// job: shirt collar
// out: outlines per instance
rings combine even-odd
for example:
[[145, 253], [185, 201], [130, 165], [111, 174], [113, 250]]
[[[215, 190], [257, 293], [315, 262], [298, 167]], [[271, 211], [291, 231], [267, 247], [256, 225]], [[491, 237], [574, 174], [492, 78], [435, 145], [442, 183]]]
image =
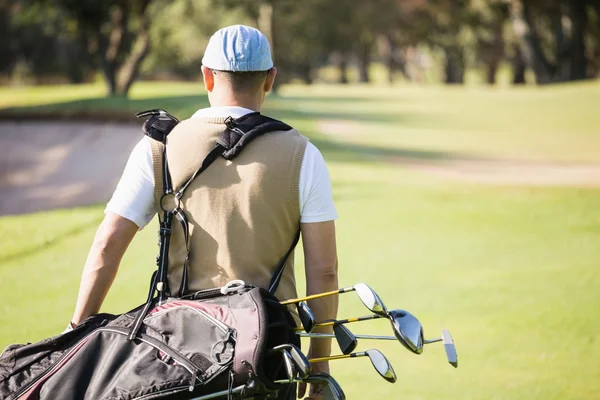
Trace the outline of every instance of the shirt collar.
[[195, 112], [191, 118], [197, 118], [214, 117], [218, 118], [231, 116], [233, 118], [238, 118], [250, 113], [253, 113], [254, 111], [249, 109], [237, 106], [220, 106], [216, 107], [209, 107], [201, 109]]

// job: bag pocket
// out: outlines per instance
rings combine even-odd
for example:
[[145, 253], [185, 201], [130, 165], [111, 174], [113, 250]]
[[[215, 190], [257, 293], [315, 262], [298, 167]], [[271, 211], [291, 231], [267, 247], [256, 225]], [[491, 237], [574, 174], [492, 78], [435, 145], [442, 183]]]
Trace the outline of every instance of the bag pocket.
[[235, 344], [235, 331], [227, 325], [200, 308], [194, 307], [194, 301], [179, 301], [170, 302], [156, 308], [152, 314], [145, 318], [144, 325], [148, 328], [160, 333], [165, 339], [166, 344], [170, 347], [175, 349], [194, 363], [203, 373], [205, 382], [229, 367], [233, 360]]

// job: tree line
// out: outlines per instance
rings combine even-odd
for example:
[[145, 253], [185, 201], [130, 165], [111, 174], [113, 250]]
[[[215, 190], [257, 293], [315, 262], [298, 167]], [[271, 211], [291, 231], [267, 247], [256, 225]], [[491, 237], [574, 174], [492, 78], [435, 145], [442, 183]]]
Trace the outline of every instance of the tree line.
[[356, 66], [359, 82], [370, 82], [372, 62], [379, 62], [386, 66], [388, 80], [392, 82], [400, 76], [410, 80], [420, 80], [424, 70], [431, 67], [431, 54], [439, 55], [441, 78], [447, 84], [464, 84], [467, 68], [483, 70], [487, 84], [495, 84], [500, 66], [509, 64], [514, 84], [525, 84], [527, 71], [531, 71], [538, 85], [594, 78], [600, 75], [600, 0], [234, 0], [0, 0], [0, 33], [5, 40], [0, 41], [0, 75], [4, 81], [22, 79], [39, 83], [59, 79], [75, 83], [93, 80], [97, 74], [102, 74], [109, 95], [126, 95], [137, 78], [197, 79], [203, 51], [211, 34], [220, 27], [235, 23], [255, 25], [268, 36], [272, 44], [275, 62], [280, 72], [280, 83], [298, 79], [310, 85], [320, 67], [328, 66], [334, 68], [340, 83], [349, 83], [349, 66]]

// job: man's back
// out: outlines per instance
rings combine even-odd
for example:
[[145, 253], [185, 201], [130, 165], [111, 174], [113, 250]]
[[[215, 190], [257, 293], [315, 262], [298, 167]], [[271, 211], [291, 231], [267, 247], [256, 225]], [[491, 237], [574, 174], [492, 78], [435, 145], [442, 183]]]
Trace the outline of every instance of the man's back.
[[[180, 202], [190, 221], [190, 260], [189, 289], [193, 291], [222, 286], [234, 279], [242, 279], [247, 283], [262, 287], [267, 287], [276, 267], [291, 245], [300, 225], [299, 181], [307, 140], [294, 129], [286, 131], [276, 131], [258, 137], [248, 144], [238, 156], [230, 161], [220, 157], [191, 182]], [[190, 119], [182, 122], [168, 135], [167, 148], [167, 157], [174, 188], [181, 187], [201, 164], [205, 156], [215, 145], [217, 139], [225, 127], [224, 118], [205, 117]], [[182, 229], [175, 223], [171, 239], [169, 262], [169, 280], [172, 294], [179, 287], [186, 250]], [[292, 298], [296, 296], [292, 254], [286, 266], [276, 295], [281, 298]], [[162, 144], [156, 142], [152, 147], [154, 171], [162, 176]], [[155, 194], [155, 205], [158, 210], [161, 194], [159, 189]], [[162, 182], [162, 177], [155, 176], [155, 182]]]

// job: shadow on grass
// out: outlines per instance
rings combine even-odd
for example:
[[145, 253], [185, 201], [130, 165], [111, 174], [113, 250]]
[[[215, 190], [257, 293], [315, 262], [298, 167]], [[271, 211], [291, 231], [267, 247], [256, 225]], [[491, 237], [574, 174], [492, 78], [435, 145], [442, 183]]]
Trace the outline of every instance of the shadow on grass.
[[[201, 95], [170, 96], [139, 99], [129, 99], [118, 97], [104, 97], [41, 105], [0, 109], [0, 119], [9, 120], [74, 120], [131, 122], [136, 121], [134, 114], [139, 111], [156, 108], [163, 108], [182, 119], [190, 117], [196, 110], [209, 106], [207, 94]], [[405, 120], [417, 118], [409, 115], [403, 115], [396, 112], [374, 112], [362, 113], [354, 111], [343, 112], [335, 111], [328, 111], [322, 108], [303, 111], [300, 106], [304, 104], [329, 102], [334, 103], [352, 103], [369, 102], [375, 100], [368, 97], [352, 97], [348, 98], [340, 97], [294, 97], [270, 96], [265, 104], [265, 113], [275, 118], [286, 120], [344, 120], [368, 122], [396, 122], [401, 123]]]
[[[417, 125], [422, 121], [430, 121], [436, 117], [429, 114], [413, 114], [387, 110], [363, 112], [349, 111], [327, 111], [326, 107], [307, 108], [306, 105], [313, 103], [357, 104], [382, 100], [372, 97], [352, 96], [348, 97], [306, 96], [289, 96], [273, 95], [268, 98], [264, 111], [267, 115], [288, 122], [293, 126], [300, 125], [302, 133], [310, 137], [313, 144], [326, 154], [328, 161], [387, 161], [396, 162], [421, 160], [426, 161], [464, 159], [468, 156], [453, 153], [423, 150], [412, 150], [390, 147], [373, 146], [335, 141], [324, 140], [321, 132], [316, 132], [313, 124], [325, 121], [352, 121], [370, 123], [395, 123], [399, 125]], [[129, 99], [117, 97], [107, 97], [87, 99], [43, 105], [4, 109], [0, 109], [0, 119], [37, 120], [54, 119], [67, 120], [139, 122], [133, 115], [138, 111], [155, 108], [163, 108], [182, 119], [190, 117], [196, 110], [210, 106], [206, 93], [195, 95], [154, 97], [141, 99]], [[310, 129], [306, 129], [307, 123]]]
[[0, 265], [11, 261], [18, 260], [24, 257], [28, 257], [43, 251], [60, 243], [89, 229], [99, 226], [104, 216], [102, 216], [94, 219], [65, 231], [55, 236], [50, 239], [19, 250], [2, 256], [0, 256]]
[[104, 97], [78, 100], [66, 102], [22, 107], [0, 109], [0, 119], [9, 120], [67, 120], [109, 122], [137, 122], [134, 113], [153, 108], [164, 108], [176, 115], [186, 118], [194, 113], [197, 109], [207, 107], [209, 103], [206, 95], [187, 95], [185, 96], [178, 96], [158, 97], [142, 99], [129, 99], [118, 97]]
[[373, 146], [320, 139], [311, 139], [311, 141], [325, 156], [328, 162], [386, 162], [398, 164], [416, 164], [421, 163], [425, 164], [451, 162], [452, 161], [482, 161], [490, 159], [454, 152], [450, 152], [436, 151], [390, 147]]

